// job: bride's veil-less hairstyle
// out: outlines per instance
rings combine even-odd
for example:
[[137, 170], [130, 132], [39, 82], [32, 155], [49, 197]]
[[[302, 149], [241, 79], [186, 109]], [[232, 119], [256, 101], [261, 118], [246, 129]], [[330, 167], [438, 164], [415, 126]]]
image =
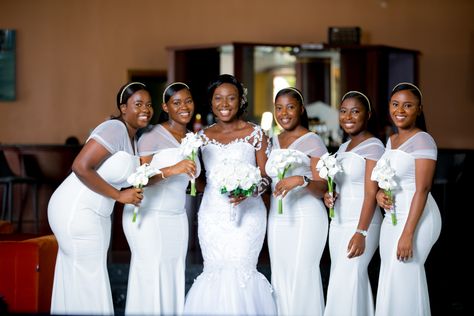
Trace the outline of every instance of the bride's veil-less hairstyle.
[[239, 96], [240, 104], [239, 109], [237, 113], [237, 117], [241, 117], [245, 113], [248, 106], [247, 95], [247, 91], [244, 87], [242, 83], [237, 80], [234, 76], [227, 74], [222, 74], [209, 84], [208, 89], [208, 101], [211, 108], [212, 113], [212, 101], [214, 93], [217, 87], [225, 83], [232, 84], [237, 88]]
[[298, 101], [298, 102], [303, 109], [304, 110], [300, 117], [300, 125], [308, 129], [309, 129], [309, 122], [308, 115], [306, 109], [304, 105], [304, 100], [301, 92], [297, 89], [293, 87], [287, 87], [289, 88], [284, 88], [279, 91], [276, 95], [274, 101], [276, 104], [276, 100], [281, 96], [287, 95], [293, 98]]
[[[422, 105], [422, 94], [420, 89], [415, 85], [411, 83], [407, 82], [401, 82], [403, 83], [398, 83], [392, 90], [390, 97], [390, 98], [396, 93], [400, 91], [409, 91], [418, 99], [420, 108]], [[425, 120], [424, 113], [422, 110], [421, 113], [418, 115], [415, 123], [416, 127], [417, 127], [423, 131], [427, 132], [426, 122]]]

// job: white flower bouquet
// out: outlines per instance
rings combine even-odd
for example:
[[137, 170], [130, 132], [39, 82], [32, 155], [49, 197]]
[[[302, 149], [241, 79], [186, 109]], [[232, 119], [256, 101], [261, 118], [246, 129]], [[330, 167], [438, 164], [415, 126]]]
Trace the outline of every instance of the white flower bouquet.
[[[185, 138], [182, 139], [180, 147], [181, 154], [185, 157], [190, 160], [195, 161], [197, 154], [198, 149], [203, 145], [203, 140], [199, 135], [195, 133], [190, 132], [185, 135]], [[191, 189], [190, 196], [196, 196], [195, 178], [193, 177], [191, 180]]]
[[[134, 173], [132, 174], [127, 178], [127, 182], [131, 185], [136, 188], [141, 188], [146, 185], [148, 184], [149, 178], [157, 174], [161, 173], [161, 171], [151, 166], [147, 163], [145, 163], [138, 167]], [[140, 207], [136, 206], [134, 208], [132, 222], [135, 222], [138, 212], [139, 208]]]
[[[279, 150], [276, 154], [272, 156], [272, 158], [269, 163], [269, 171], [273, 174], [277, 174], [278, 179], [281, 180], [284, 178], [288, 170], [291, 168], [301, 164], [302, 160], [300, 152], [290, 149], [283, 150]], [[283, 214], [282, 198], [280, 196], [278, 199], [278, 214]]]
[[[393, 191], [397, 186], [395, 179], [395, 170], [390, 166], [390, 162], [388, 158], [383, 158], [378, 160], [376, 165], [373, 170], [371, 176], [371, 180], [378, 182], [378, 186], [383, 189], [385, 194], [389, 197], [390, 200], [393, 204]], [[386, 212], [390, 212], [391, 216], [392, 224], [395, 225], [397, 224], [397, 220], [394, 206], [392, 203], [392, 208], [389, 210], [385, 210]]]
[[[316, 166], [317, 171], [319, 171], [319, 175], [322, 179], [326, 179], [328, 183], [328, 191], [331, 197], [333, 196], [334, 188], [334, 176], [338, 173], [343, 171], [342, 167], [337, 159], [335, 154], [326, 153], [322, 156], [321, 156]], [[333, 219], [335, 215], [334, 212], [334, 207], [330, 207], [329, 212], [329, 217]]]
[[[241, 196], [251, 196], [262, 178], [261, 177], [260, 169], [252, 164], [233, 159], [226, 159], [211, 171], [210, 176], [216, 183], [219, 188], [221, 195], [226, 193], [230, 196], [238, 197]], [[235, 211], [231, 203], [230, 216], [231, 221], [235, 220]]]

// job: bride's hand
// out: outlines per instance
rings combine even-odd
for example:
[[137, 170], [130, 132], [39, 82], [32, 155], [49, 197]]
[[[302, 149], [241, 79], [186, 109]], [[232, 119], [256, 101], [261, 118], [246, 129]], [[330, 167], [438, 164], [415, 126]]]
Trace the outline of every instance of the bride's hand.
[[230, 203], [234, 205], [235, 206], [236, 206], [246, 199], [248, 197], [244, 196], [230, 196]]

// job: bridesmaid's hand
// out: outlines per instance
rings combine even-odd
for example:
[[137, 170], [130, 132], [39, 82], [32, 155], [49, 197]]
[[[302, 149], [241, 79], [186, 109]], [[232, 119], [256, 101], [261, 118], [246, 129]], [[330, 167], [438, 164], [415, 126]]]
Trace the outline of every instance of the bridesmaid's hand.
[[385, 210], [389, 210], [393, 207], [392, 202], [389, 196], [385, 194], [383, 190], [379, 190], [376, 195], [377, 204], [382, 208]]
[[331, 198], [331, 196], [329, 192], [327, 192], [325, 193], [323, 198], [324, 200], [324, 204], [329, 208], [334, 207], [334, 204], [338, 196], [337, 192], [334, 191]]
[[169, 175], [183, 174], [187, 174], [190, 178], [194, 178], [196, 174], [196, 165], [194, 161], [188, 159], [184, 159], [171, 167], [170, 173], [172, 173]]
[[302, 176], [292, 176], [283, 179], [278, 182], [275, 187], [273, 194], [274, 197], [279, 197], [284, 198], [287, 194], [287, 193], [295, 188], [304, 184], [304, 181]]
[[361, 256], [364, 253], [365, 249], [365, 241], [366, 237], [359, 233], [355, 233], [352, 237], [348, 245], [347, 251], [348, 253], [347, 257], [350, 258]]
[[117, 201], [123, 204], [132, 204], [136, 206], [139, 206], [143, 198], [143, 189], [135, 188], [129, 188], [118, 192], [120, 193], [119, 194], [119, 198], [117, 200]]
[[398, 242], [397, 253], [397, 259], [400, 261], [405, 262], [413, 257], [413, 238], [409, 234], [403, 233], [402, 234]]

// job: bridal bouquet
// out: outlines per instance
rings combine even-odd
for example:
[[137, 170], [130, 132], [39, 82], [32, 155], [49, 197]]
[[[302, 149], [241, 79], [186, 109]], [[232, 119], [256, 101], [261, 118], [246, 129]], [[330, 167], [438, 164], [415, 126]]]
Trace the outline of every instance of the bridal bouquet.
[[[395, 169], [391, 168], [389, 159], [385, 158], [381, 158], [383, 159], [378, 160], [376, 165], [373, 170], [371, 176], [371, 180], [378, 182], [378, 186], [383, 189], [385, 194], [389, 197], [390, 201], [393, 203], [393, 192], [392, 192], [397, 186], [395, 179]], [[397, 220], [393, 204], [391, 209], [392, 210], [384, 210], [388, 212], [390, 211], [391, 215], [392, 224], [395, 225], [397, 224]]]
[[[322, 178], [327, 180], [328, 184], [328, 191], [331, 197], [333, 196], [334, 188], [334, 176], [338, 173], [343, 171], [341, 166], [339, 162], [336, 158], [335, 154], [326, 153], [321, 157], [316, 166], [317, 171], [319, 171], [319, 176]], [[333, 219], [335, 215], [334, 212], [334, 207], [329, 208], [329, 217]]]
[[[251, 196], [262, 178], [259, 168], [251, 164], [239, 160], [231, 159], [226, 159], [211, 171], [210, 176], [216, 183], [219, 188], [221, 194], [227, 193], [231, 196], [237, 197], [240, 196]], [[230, 218], [231, 221], [235, 220], [235, 211], [231, 203]]]
[[[269, 171], [273, 174], [277, 174], [278, 179], [281, 180], [284, 178], [288, 170], [291, 168], [301, 164], [302, 160], [300, 152], [295, 150], [289, 149], [279, 150], [276, 154], [272, 155], [272, 159], [269, 162]], [[278, 215], [283, 213], [282, 199], [280, 196], [278, 199]]]
[[[161, 171], [151, 166], [147, 163], [145, 163], [138, 167], [134, 173], [130, 175], [127, 179], [127, 182], [131, 185], [136, 188], [141, 188], [146, 185], [148, 184], [149, 178], [159, 173], [161, 173]], [[133, 211], [133, 215], [132, 222], [135, 222], [138, 213], [139, 207], [135, 206]]]
[[[199, 135], [195, 133], [190, 132], [185, 135], [185, 138], [182, 139], [180, 147], [181, 154], [190, 160], [195, 161], [199, 147], [203, 145], [203, 140]], [[195, 180], [194, 176], [191, 180], [191, 189], [190, 196], [196, 196], [196, 189]]]

